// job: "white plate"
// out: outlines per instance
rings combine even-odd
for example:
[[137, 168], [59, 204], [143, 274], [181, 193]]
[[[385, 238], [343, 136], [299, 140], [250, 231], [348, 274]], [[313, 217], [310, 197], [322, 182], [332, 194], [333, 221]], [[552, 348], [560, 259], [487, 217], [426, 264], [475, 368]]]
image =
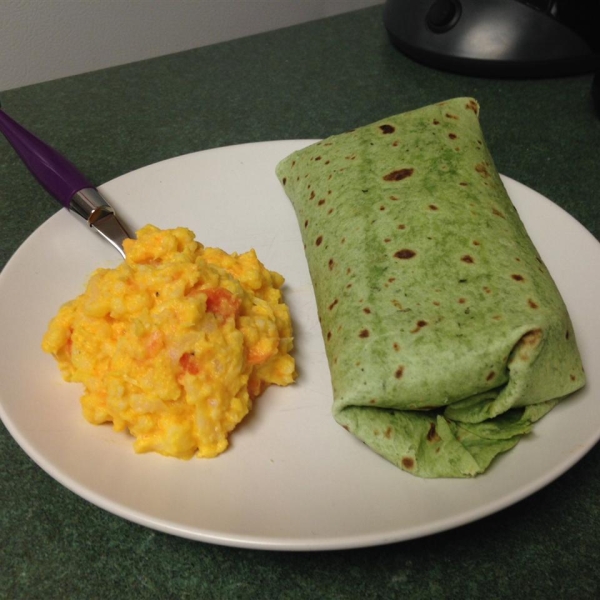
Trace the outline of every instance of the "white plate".
[[67, 488], [98, 506], [136, 523], [183, 537], [224, 545], [279, 550], [319, 550], [369, 546], [424, 536], [479, 519], [520, 500], [552, 481], [579, 460], [600, 438], [600, 321], [596, 315], [600, 291], [600, 245], [585, 229], [559, 207], [532, 190], [508, 178], [503, 180], [533, 239], [562, 292], [573, 319], [589, 379], [588, 387], [554, 409], [514, 450], [498, 458], [487, 473], [472, 480], [421, 480], [401, 471], [372, 452], [336, 424], [330, 414], [332, 399], [329, 375], [310, 279], [295, 215], [274, 174], [275, 163], [308, 141], [280, 141], [220, 148], [171, 159], [127, 174], [102, 186], [101, 191], [130, 225], [137, 229], [148, 221], [164, 228], [184, 225], [192, 229], [203, 244], [240, 252], [254, 247], [264, 264], [286, 276], [285, 296], [295, 321], [296, 356], [300, 377], [296, 386], [269, 389], [257, 402], [254, 411], [231, 437], [231, 448], [217, 459], [181, 461], [152, 454], [134, 455], [131, 437], [108, 426], [92, 426], [83, 419], [79, 405], [80, 386], [62, 382], [53, 359], [40, 351], [40, 341], [48, 322], [62, 302], [77, 295], [94, 267], [118, 264], [118, 253], [62, 210], [33, 233], [7, 264], [0, 278], [0, 316], [2, 360], [0, 364], [0, 416], [13, 437], [37, 464]]

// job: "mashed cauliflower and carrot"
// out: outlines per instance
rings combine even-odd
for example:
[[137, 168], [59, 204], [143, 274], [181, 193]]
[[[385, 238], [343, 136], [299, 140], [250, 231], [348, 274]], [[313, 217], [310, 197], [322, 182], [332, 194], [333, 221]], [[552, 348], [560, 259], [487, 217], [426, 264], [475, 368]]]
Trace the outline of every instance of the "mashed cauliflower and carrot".
[[162, 230], [148, 224], [137, 233], [137, 239], [125, 241], [126, 260], [116, 268], [95, 270], [82, 295], [63, 305], [50, 323], [42, 343], [43, 350], [55, 356], [65, 381], [83, 383], [85, 390], [81, 401], [85, 418], [94, 425], [112, 421], [115, 431], [128, 430], [135, 438], [134, 448], [138, 453], [151, 451], [180, 458], [217, 456], [227, 448], [229, 434], [251, 409], [253, 400], [271, 384], [288, 385], [295, 380], [295, 362], [290, 355], [293, 345], [290, 315], [281, 295], [282, 276], [265, 268], [252, 250], [240, 255], [205, 247], [194, 239], [194, 234], [186, 228]]

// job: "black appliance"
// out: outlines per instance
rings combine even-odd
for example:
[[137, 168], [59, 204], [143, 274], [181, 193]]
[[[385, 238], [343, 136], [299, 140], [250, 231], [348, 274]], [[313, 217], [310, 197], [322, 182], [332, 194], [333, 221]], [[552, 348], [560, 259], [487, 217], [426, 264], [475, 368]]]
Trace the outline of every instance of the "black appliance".
[[550, 77], [585, 73], [600, 69], [600, 0], [387, 0], [384, 7], [384, 25], [393, 44], [412, 59], [435, 68], [470, 75], [496, 77]]

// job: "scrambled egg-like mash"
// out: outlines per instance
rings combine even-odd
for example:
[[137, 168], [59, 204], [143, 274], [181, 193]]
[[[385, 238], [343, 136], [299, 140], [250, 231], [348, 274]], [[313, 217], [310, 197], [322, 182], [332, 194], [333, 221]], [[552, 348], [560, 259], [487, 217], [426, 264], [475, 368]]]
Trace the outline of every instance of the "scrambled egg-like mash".
[[228, 448], [227, 436], [251, 409], [252, 402], [269, 384], [288, 385], [295, 379], [295, 363], [289, 353], [293, 346], [290, 313], [282, 298], [283, 276], [264, 268], [253, 250], [240, 255], [205, 247], [194, 239], [194, 234], [186, 228], [162, 230], [148, 224], [137, 233], [137, 239], [125, 241], [126, 260], [115, 269], [96, 269], [82, 295], [63, 305], [50, 323], [42, 343], [43, 350], [55, 356], [65, 380], [83, 383], [85, 391], [81, 401], [85, 418], [93, 424], [112, 422], [116, 431], [127, 429], [135, 438], [134, 449], [138, 452], [152, 451], [179, 458], [214, 457]]

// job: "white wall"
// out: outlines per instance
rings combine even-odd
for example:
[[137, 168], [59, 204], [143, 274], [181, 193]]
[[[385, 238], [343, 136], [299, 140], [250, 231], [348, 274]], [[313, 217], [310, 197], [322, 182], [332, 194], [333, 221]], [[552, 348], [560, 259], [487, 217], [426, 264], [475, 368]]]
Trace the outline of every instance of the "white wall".
[[0, 90], [4, 90], [189, 49], [312, 20], [382, 3], [384, 0], [0, 0]]

